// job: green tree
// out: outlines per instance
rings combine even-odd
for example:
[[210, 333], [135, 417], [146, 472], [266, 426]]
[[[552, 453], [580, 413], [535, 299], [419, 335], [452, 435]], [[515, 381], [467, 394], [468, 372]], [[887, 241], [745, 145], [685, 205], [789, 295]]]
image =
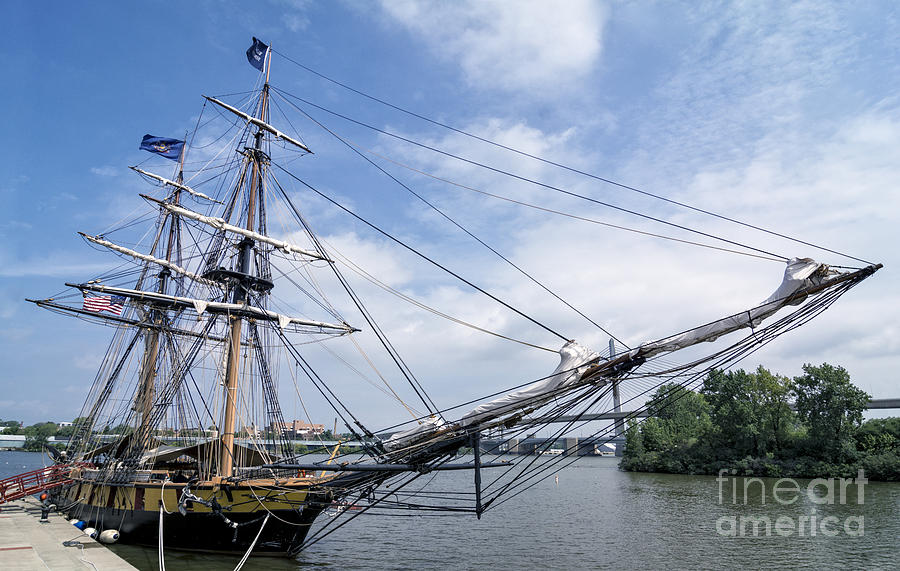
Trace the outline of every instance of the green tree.
[[726, 455], [737, 457], [742, 457], [755, 452], [755, 444], [758, 439], [758, 422], [756, 409], [751, 401], [751, 377], [743, 370], [725, 372], [713, 369], [705, 379], [701, 391], [710, 406], [715, 440], [719, 447], [728, 451]]
[[711, 426], [708, 406], [703, 396], [680, 385], [672, 383], [660, 387], [647, 403], [648, 418], [641, 426], [644, 447], [648, 450], [664, 451], [691, 445], [708, 432]]
[[871, 397], [851, 383], [849, 374], [844, 368], [831, 366], [826, 363], [817, 367], [806, 363], [803, 367], [804, 374], [793, 379], [792, 392], [795, 398], [797, 412], [800, 418], [808, 427], [808, 448], [826, 461], [841, 462], [854, 458], [856, 449], [854, 436], [862, 421], [862, 415]]
[[777, 452], [784, 448], [794, 421], [794, 416], [789, 406], [790, 382], [786, 377], [773, 374], [760, 365], [753, 374], [742, 370], [730, 371], [712, 370], [705, 381], [701, 392], [709, 403], [712, 422], [717, 443], [723, 449], [731, 449], [731, 457], [762, 456]]
[[705, 435], [710, 429], [709, 407], [704, 396], [675, 383], [671, 383], [660, 387], [647, 404], [647, 413], [652, 417], [658, 418], [662, 429], [667, 435], [671, 446], [683, 446], [694, 442]]
[[881, 419], [871, 419], [863, 423], [855, 433], [856, 445], [858, 450], [863, 452], [877, 454], [888, 452], [900, 452], [900, 416]]
[[50, 421], [42, 423], [38, 423], [24, 428], [22, 432], [26, 437], [25, 450], [41, 450], [47, 443], [49, 436], [55, 436], [59, 426], [55, 423]]
[[789, 401], [791, 388], [791, 380], [784, 376], [774, 374], [760, 365], [753, 377], [752, 391], [751, 395], [757, 410], [756, 416], [759, 422], [757, 448], [757, 455], [761, 456], [771, 452], [778, 452], [785, 448], [796, 423], [796, 415], [791, 409]]
[[23, 426], [21, 422], [13, 420], [9, 420], [5, 421], [0, 420], [0, 433], [7, 434], [20, 434]]
[[127, 424], [123, 423], [111, 428], [107, 425], [103, 432], [105, 434], [113, 434], [122, 435], [127, 434], [133, 431], [133, 428]]
[[82, 424], [87, 421], [87, 417], [76, 417], [72, 422], [71, 426], [60, 427], [57, 432], [56, 436], [60, 438], [68, 438], [72, 436], [77, 428]]
[[640, 428], [640, 424], [633, 419], [628, 421], [628, 427], [625, 433], [625, 457], [642, 455], [645, 451], [642, 433]]

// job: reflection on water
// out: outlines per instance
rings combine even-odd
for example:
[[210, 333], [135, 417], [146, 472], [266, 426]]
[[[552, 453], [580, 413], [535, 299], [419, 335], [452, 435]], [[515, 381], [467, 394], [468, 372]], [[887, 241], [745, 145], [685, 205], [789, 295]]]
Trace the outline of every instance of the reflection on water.
[[[900, 483], [866, 483], [860, 497], [858, 485], [845, 483], [842, 502], [840, 482], [819, 483], [809, 493], [810, 480], [783, 481], [767, 478], [748, 481], [743, 478], [624, 473], [618, 470], [615, 458], [587, 458], [559, 472], [558, 486], [552, 475], [529, 491], [487, 512], [480, 521], [470, 515], [404, 515], [397, 517], [364, 515], [301, 553], [296, 560], [251, 558], [243, 569], [298, 569], [321, 566], [342, 569], [493, 569], [677, 568], [798, 567], [895, 568], [900, 558]], [[167, 552], [166, 567], [171, 571], [233, 569], [239, 558]], [[117, 544], [115, 551], [140, 569], [159, 569], [155, 550]], [[437, 490], [471, 487], [471, 474], [449, 471], [429, 484]], [[6, 471], [10, 464], [41, 467], [40, 454], [0, 452], [0, 472]], [[813, 522], [817, 534], [810, 535]]]

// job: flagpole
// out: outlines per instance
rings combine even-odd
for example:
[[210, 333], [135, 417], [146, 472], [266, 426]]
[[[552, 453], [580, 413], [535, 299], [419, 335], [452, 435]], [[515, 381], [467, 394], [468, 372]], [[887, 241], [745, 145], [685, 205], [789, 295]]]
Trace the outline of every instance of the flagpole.
[[178, 165], [178, 170], [176, 176], [176, 180], [179, 184], [183, 183], [183, 167], [184, 161], [186, 157], [187, 144], [188, 132], [185, 132], [184, 141], [179, 158]]
[[269, 83], [269, 81], [271, 62], [271, 56], [273, 52], [271, 44], [267, 49], [266, 60], [266, 76], [265, 81], [266, 87]]

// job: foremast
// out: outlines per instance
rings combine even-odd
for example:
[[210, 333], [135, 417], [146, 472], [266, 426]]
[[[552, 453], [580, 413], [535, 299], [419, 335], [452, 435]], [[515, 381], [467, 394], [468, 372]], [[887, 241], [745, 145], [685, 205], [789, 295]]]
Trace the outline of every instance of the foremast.
[[[153, 410], [155, 399], [155, 383], [158, 369], [157, 360], [159, 355], [160, 333], [166, 313], [152, 306], [149, 310], [148, 321], [155, 326], [149, 329], [145, 338], [145, 350], [140, 370], [139, 383], [135, 401], [135, 408], [140, 414], [140, 423], [137, 433], [141, 441], [139, 445], [144, 449], [150, 448], [151, 436], [153, 425]], [[162, 213], [169, 221], [168, 233], [164, 260], [169, 264], [173, 263], [172, 259], [176, 250], [179, 218], [162, 208]], [[167, 266], [163, 266], [158, 275], [157, 293], [166, 295], [171, 272]], [[183, 181], [183, 169], [186, 146], [182, 146], [177, 166], [176, 183], [180, 185]], [[181, 189], [176, 187], [171, 200], [172, 204], [179, 205]]]

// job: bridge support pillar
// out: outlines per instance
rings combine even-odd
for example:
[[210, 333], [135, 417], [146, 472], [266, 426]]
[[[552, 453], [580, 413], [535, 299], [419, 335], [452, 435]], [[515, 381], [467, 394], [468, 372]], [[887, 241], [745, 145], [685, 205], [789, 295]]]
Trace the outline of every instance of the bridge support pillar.
[[[619, 379], [613, 379], [612, 385], [614, 412], [621, 413], [621, 403], [619, 389]], [[619, 438], [624, 437], [624, 419], [619, 418], [614, 421], [614, 437]], [[615, 449], [615, 456], [622, 457], [624, 449], [624, 444], [617, 443]], [[609, 339], [610, 359], [615, 356], [615, 344], [613, 339]]]

